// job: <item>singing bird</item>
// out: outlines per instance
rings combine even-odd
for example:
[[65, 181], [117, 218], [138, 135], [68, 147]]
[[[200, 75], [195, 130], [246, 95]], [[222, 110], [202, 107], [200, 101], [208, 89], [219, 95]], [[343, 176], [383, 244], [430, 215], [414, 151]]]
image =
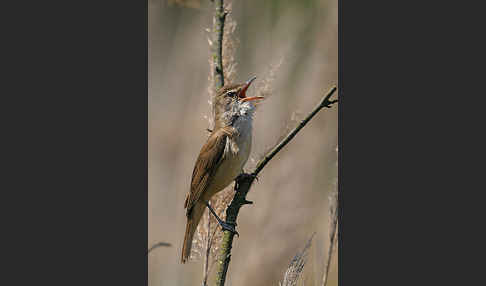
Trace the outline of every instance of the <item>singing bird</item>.
[[250, 85], [256, 77], [254, 77], [242, 84], [228, 84], [219, 89], [212, 100], [214, 113], [214, 128], [211, 135], [201, 149], [193, 170], [190, 190], [183, 205], [186, 210], [187, 221], [183, 245], [181, 262], [185, 263], [190, 257], [193, 237], [199, 222], [207, 206], [223, 229], [235, 232], [234, 227], [222, 221], [208, 203], [212, 196], [226, 187], [239, 175], [243, 173], [243, 167], [247, 161], [251, 150], [252, 138], [252, 124], [255, 108], [254, 101], [264, 98], [260, 96], [247, 97], [246, 93]]

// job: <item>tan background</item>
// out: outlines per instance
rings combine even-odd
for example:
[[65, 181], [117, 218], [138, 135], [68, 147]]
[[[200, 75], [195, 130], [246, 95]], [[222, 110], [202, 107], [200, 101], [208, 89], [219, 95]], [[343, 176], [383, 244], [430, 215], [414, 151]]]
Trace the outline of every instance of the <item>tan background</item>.
[[[189, 187], [193, 165], [207, 134], [209, 107], [207, 94], [209, 49], [205, 29], [212, 25], [212, 6], [210, 1], [185, 1], [193, 7], [182, 6], [162, 0], [149, 0], [149, 74], [148, 245], [163, 241], [171, 243], [172, 247], [155, 249], [148, 257], [148, 273], [149, 285], [201, 285], [203, 265], [202, 260], [180, 265], [180, 254], [185, 225], [184, 199]], [[313, 232], [317, 232], [299, 285], [319, 285], [322, 278], [324, 255], [328, 242], [328, 195], [337, 184], [337, 107], [323, 110], [298, 134], [292, 142], [273, 159], [261, 173], [259, 182], [255, 183], [248, 196], [255, 205], [243, 206], [238, 219], [239, 238], [235, 238], [226, 285], [278, 285], [294, 255], [301, 250]], [[276, 142], [288, 128], [292, 128], [310, 111], [332, 84], [337, 84], [337, 30], [337, 0], [323, 1], [248, 1], [234, 1], [232, 15], [238, 24], [234, 34], [240, 41], [236, 56], [238, 67], [237, 82], [244, 81], [253, 75], [258, 77], [248, 94], [255, 94], [258, 81], [267, 78], [271, 65], [282, 64], [275, 72], [272, 95], [261, 105], [255, 117], [252, 158], [256, 161], [262, 153]], [[337, 258], [332, 261], [329, 285], [337, 285]], [[250, 159], [245, 169], [249, 170], [255, 162]]]

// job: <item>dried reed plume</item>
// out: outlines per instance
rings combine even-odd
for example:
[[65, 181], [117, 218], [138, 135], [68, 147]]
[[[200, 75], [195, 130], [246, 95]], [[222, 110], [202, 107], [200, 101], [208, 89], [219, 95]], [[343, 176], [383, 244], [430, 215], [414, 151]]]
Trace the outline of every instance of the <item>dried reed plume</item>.
[[306, 262], [309, 248], [311, 247], [312, 240], [316, 233], [313, 233], [310, 238], [307, 242], [303, 250], [295, 255], [285, 273], [284, 278], [282, 283], [278, 282], [280, 286], [296, 286], [301, 273], [302, 272]]
[[273, 88], [276, 77], [277, 72], [281, 66], [283, 62], [284, 58], [282, 56], [278, 61], [277, 63], [273, 64], [271, 64], [268, 71], [264, 77], [260, 80], [258, 82], [256, 86], [256, 90], [261, 94], [258, 95], [268, 98], [274, 93], [274, 89]]
[[[216, 260], [218, 250], [223, 234], [219, 229], [220, 226], [212, 214], [207, 209], [201, 220], [193, 241], [193, 250], [191, 253], [191, 259], [195, 259], [204, 258], [203, 269], [203, 285], [207, 285], [207, 280]], [[229, 187], [224, 190], [213, 197], [210, 202], [218, 216], [224, 221], [226, 218], [225, 207], [230, 203], [233, 198], [234, 194], [233, 190]]]
[[[270, 65], [266, 73], [261, 79], [257, 81], [255, 89], [259, 94], [259, 96], [263, 96], [267, 99], [274, 94], [274, 86], [277, 72], [280, 68], [283, 62], [284, 58], [282, 56], [277, 63]], [[290, 124], [286, 124], [284, 129], [280, 132], [281, 136], [274, 145], [266, 147], [264, 152], [257, 154], [256, 159], [254, 155], [250, 155], [249, 161], [246, 168], [254, 168], [257, 162], [264, 157], [265, 154], [270, 150], [275, 147], [275, 145], [283, 139], [290, 129]], [[258, 104], [255, 106], [258, 108]]]
[[[204, 263], [205, 273], [207, 268], [208, 275], [216, 259], [219, 248], [219, 243], [221, 240], [223, 234], [220, 230], [220, 226], [214, 216], [209, 213], [209, 210], [206, 210], [199, 224], [193, 240], [193, 246], [191, 252], [191, 259], [196, 260], [203, 258], [205, 259]], [[226, 218], [225, 208], [230, 203], [234, 196], [233, 185], [230, 185], [224, 190], [218, 193], [211, 198], [210, 203], [218, 216], [224, 221]]]
[[223, 64], [224, 78], [226, 83], [230, 83], [235, 81], [237, 72], [237, 63], [235, 59], [236, 50], [239, 44], [239, 40], [235, 37], [234, 33], [236, 29], [237, 25], [236, 21], [232, 17], [231, 11], [232, 9], [232, 3], [230, 2], [225, 5], [224, 10], [228, 12], [228, 13], [225, 19], [225, 26], [223, 38], [223, 46], [222, 50], [223, 60]]

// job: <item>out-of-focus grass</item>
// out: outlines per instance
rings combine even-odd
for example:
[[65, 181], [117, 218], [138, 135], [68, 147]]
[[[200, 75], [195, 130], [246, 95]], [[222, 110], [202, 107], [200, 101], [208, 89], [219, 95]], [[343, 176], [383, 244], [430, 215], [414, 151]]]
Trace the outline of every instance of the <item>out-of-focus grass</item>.
[[[193, 165], [201, 147], [207, 137], [208, 120], [203, 117], [209, 115], [208, 94], [208, 62], [209, 52], [205, 29], [211, 26], [212, 10], [211, 1], [201, 1], [199, 9], [167, 4], [167, 0], [149, 1], [149, 142], [148, 245], [163, 241], [171, 243], [172, 247], [157, 249], [148, 255], [149, 285], [192, 285], [201, 283], [203, 266], [201, 261], [180, 265], [180, 254], [185, 225], [184, 199], [189, 188]], [[307, 285], [320, 285], [328, 236], [328, 196], [337, 177], [337, 106], [322, 111], [273, 159], [260, 175], [260, 180], [253, 186], [247, 198], [255, 203], [243, 208], [238, 219], [238, 232], [242, 235], [234, 241], [231, 262], [226, 285], [276, 285], [281, 281], [290, 261], [312, 232], [316, 233], [301, 279]], [[281, 64], [275, 72], [272, 95], [259, 107], [255, 120], [252, 157], [256, 160], [270, 146], [274, 144], [286, 129], [297, 124], [337, 79], [337, 0], [323, 1], [248, 1], [233, 1], [232, 17], [238, 22], [235, 34], [240, 41], [236, 54], [238, 65], [237, 81], [243, 81], [255, 74], [258, 78], [248, 94], [254, 94], [259, 81], [264, 79], [272, 65]], [[337, 285], [337, 252], [335, 252], [330, 270], [328, 285]], [[246, 170], [253, 163], [250, 158]]]

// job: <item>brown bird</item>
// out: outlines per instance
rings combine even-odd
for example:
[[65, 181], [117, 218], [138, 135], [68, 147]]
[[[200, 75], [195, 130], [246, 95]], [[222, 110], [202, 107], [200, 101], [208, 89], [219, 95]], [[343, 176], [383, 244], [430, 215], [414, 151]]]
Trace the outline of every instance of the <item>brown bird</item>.
[[215, 125], [211, 135], [203, 146], [196, 161], [192, 176], [190, 191], [186, 198], [184, 206], [186, 210], [187, 221], [181, 260], [184, 264], [190, 257], [193, 236], [204, 211], [207, 206], [223, 229], [236, 232], [233, 226], [222, 221], [216, 214], [208, 202], [214, 194], [221, 191], [233, 181], [239, 174], [243, 173], [243, 167], [247, 161], [250, 153], [252, 140], [252, 122], [255, 109], [254, 100], [263, 99], [261, 96], [247, 97], [246, 92], [255, 77], [242, 84], [231, 84], [223, 86], [216, 94], [213, 99], [213, 105]]

